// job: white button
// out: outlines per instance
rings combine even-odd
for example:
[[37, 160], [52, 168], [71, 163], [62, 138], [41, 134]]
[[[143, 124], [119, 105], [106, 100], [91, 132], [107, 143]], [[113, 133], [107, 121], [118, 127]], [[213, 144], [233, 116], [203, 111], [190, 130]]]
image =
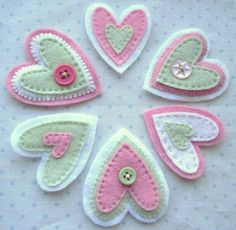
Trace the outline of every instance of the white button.
[[177, 60], [172, 64], [171, 69], [174, 76], [180, 79], [184, 79], [189, 77], [192, 72], [192, 70], [191, 66], [188, 62], [180, 60]]

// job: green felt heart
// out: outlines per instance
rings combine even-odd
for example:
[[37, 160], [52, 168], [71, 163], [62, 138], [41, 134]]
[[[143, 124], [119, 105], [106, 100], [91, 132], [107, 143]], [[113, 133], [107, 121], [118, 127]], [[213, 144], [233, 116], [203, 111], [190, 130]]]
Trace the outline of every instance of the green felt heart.
[[[188, 90], [205, 90], [210, 89], [218, 85], [221, 79], [219, 74], [214, 70], [206, 67], [202, 67], [195, 65], [195, 64], [202, 52], [203, 47], [201, 42], [196, 38], [190, 38], [181, 42], [171, 53], [163, 65], [156, 79], [156, 81], [160, 83], [177, 89]], [[175, 76], [172, 72], [171, 67], [176, 60], [181, 60], [189, 63], [192, 67], [192, 73], [188, 78], [184, 79], [180, 79]]]
[[[79, 122], [65, 121], [57, 121], [59, 122], [54, 122], [42, 124], [38, 126], [31, 128], [25, 131], [20, 138], [20, 142], [19, 144], [21, 148], [27, 151], [44, 152], [48, 152], [49, 154], [43, 170], [43, 177], [44, 183], [50, 186], [55, 186], [59, 184], [66, 179], [69, 174], [71, 173], [75, 166], [78, 162], [80, 152], [84, 145], [86, 138], [88, 130], [88, 125], [84, 123]], [[66, 153], [63, 157], [55, 159], [50, 153], [52, 148], [44, 144], [43, 140], [45, 134], [50, 132], [68, 132], [72, 134], [72, 140], [68, 149]]]
[[133, 29], [131, 26], [127, 25], [124, 26], [120, 28], [118, 28], [112, 24], [110, 24], [106, 26], [105, 31], [105, 35], [109, 43], [117, 54], [120, 54], [127, 45], [133, 35]]
[[87, 86], [87, 81], [78, 77], [76, 79], [72, 84], [66, 87], [58, 85], [54, 79], [53, 75], [53, 71], [45, 67], [38, 65], [33, 65], [23, 69], [17, 73], [17, 77], [19, 80], [21, 86], [25, 89], [31, 92], [50, 95], [68, 93], [81, 89]]
[[[39, 65], [33, 65], [26, 68], [21, 69], [17, 74], [21, 87], [27, 90], [35, 93], [52, 95], [53, 94], [61, 94], [73, 92], [85, 88], [89, 84], [84, 71], [84, 68], [79, 60], [78, 54], [76, 54], [68, 44], [60, 38], [54, 35], [50, 34], [40, 34], [39, 36], [35, 37], [34, 42], [35, 43], [34, 47], [38, 47], [40, 56], [44, 63], [46, 67]], [[76, 80], [70, 85], [66, 87], [57, 84], [54, 79], [53, 74], [56, 67], [61, 64], [68, 64], [72, 66], [75, 70], [76, 74]]]
[[193, 133], [193, 129], [189, 126], [181, 123], [167, 122], [166, 121], [165, 126], [166, 127], [168, 134], [169, 134], [174, 145], [178, 148], [182, 150], [187, 149], [189, 145], [189, 138], [192, 137]]

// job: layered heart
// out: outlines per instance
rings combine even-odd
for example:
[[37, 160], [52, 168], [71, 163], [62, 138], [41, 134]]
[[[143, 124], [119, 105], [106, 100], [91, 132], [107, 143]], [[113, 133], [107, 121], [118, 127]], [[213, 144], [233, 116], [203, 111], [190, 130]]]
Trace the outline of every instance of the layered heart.
[[219, 119], [209, 112], [199, 109], [183, 106], [167, 106], [163, 107], [157, 108], [145, 112], [144, 116], [149, 134], [157, 152], [163, 160], [175, 173], [184, 178], [189, 179], [195, 179], [202, 175], [204, 167], [204, 161], [199, 146], [207, 146], [216, 144], [222, 137], [224, 133], [223, 125]]
[[63, 113], [65, 114], [50, 115], [37, 117], [26, 121], [16, 127], [11, 136], [11, 144], [16, 153], [23, 156], [32, 157], [41, 157], [42, 159], [37, 174], [37, 180], [40, 187], [47, 191], [57, 191], [64, 188], [77, 178], [84, 167], [87, 161], [93, 146], [96, 130], [97, 118], [89, 115]]
[[83, 199], [84, 209], [87, 215], [97, 224], [104, 226], [111, 226], [119, 223], [124, 217], [127, 211], [140, 221], [149, 223], [156, 221], [161, 218], [165, 212], [168, 204], [169, 194], [168, 187], [164, 176], [156, 162], [146, 148], [131, 134], [125, 129], [121, 129], [107, 142], [98, 154], [91, 166], [84, 184], [83, 195]]
[[158, 51], [151, 64], [144, 83], [144, 89], [154, 94], [168, 99], [184, 101], [194, 101], [209, 100], [218, 96], [224, 92], [228, 85], [228, 72], [224, 64], [214, 59], [207, 59], [206, 57], [208, 53], [208, 47], [207, 42], [201, 31], [194, 29], [189, 30], [184, 30], [176, 33], [170, 37]]
[[38, 106], [54, 106], [72, 104], [82, 102], [91, 99], [100, 94], [101, 91], [99, 82], [95, 71], [88, 59], [78, 46], [68, 37], [54, 30], [49, 29], [45, 30], [41, 29], [31, 33], [26, 42], [26, 51], [31, 63], [17, 66], [10, 71], [6, 82], [8, 91], [18, 100], [25, 103]]
[[86, 15], [86, 27], [87, 33], [92, 43], [98, 52], [105, 61], [114, 69], [118, 72], [122, 73], [137, 59], [145, 45], [148, 38], [150, 32], [151, 24], [150, 16], [146, 8], [141, 5], [134, 5], [127, 9], [121, 16], [121, 20], [118, 20], [115, 16], [114, 12], [107, 6], [103, 4], [92, 4], [88, 9]]

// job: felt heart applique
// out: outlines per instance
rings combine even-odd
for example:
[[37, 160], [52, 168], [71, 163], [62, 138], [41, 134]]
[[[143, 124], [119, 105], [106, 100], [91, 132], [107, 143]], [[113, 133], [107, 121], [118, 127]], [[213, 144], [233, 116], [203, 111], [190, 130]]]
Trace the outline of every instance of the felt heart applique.
[[216, 144], [222, 137], [224, 133], [224, 127], [220, 120], [212, 114], [204, 110], [183, 106], [167, 106], [149, 110], [150, 111], [145, 112], [144, 116], [148, 131], [156, 150], [165, 163], [177, 174], [182, 177], [188, 179], [195, 179], [202, 175], [204, 168], [204, 161], [199, 146], [207, 146]]
[[181, 123], [177, 123], [167, 122], [164, 124], [166, 129], [170, 136], [173, 143], [176, 147], [180, 149], [184, 149], [188, 148], [188, 139], [192, 137], [193, 133], [193, 129], [189, 126]]
[[6, 84], [9, 92], [17, 99], [25, 103], [38, 106], [54, 106], [72, 104], [77, 103], [91, 99], [101, 93], [100, 86], [94, 69], [85, 55], [75, 43], [68, 37], [54, 30], [49, 29], [45, 30], [41, 29], [31, 33], [26, 42], [26, 50], [31, 63], [19, 65], [12, 69], [8, 75]]
[[133, 34], [133, 30], [132, 27], [127, 25], [120, 28], [117, 28], [113, 25], [111, 24], [106, 26], [105, 31], [106, 35], [105, 35], [108, 41], [117, 54], [120, 54], [122, 51], [127, 45], [131, 38]]
[[111, 226], [119, 223], [124, 217], [127, 212], [129, 212], [140, 221], [148, 223], [157, 221], [165, 212], [168, 205], [169, 193], [167, 184], [163, 174], [154, 159], [145, 147], [132, 135], [125, 129], [121, 129], [107, 142], [98, 154], [93, 162], [84, 184], [83, 195], [83, 203], [86, 214], [97, 224], [104, 226]]
[[188, 30], [184, 30], [176, 33], [170, 37], [158, 51], [153, 60], [145, 79], [144, 89], [154, 94], [168, 99], [184, 101], [200, 101], [212, 99], [222, 94], [227, 88], [229, 79], [226, 67], [220, 61], [213, 59], [207, 59], [208, 49], [207, 42], [202, 32], [196, 29], [192, 29]]
[[80, 174], [86, 163], [93, 146], [96, 130], [97, 118], [92, 116], [79, 114], [63, 113], [65, 114], [50, 115], [37, 117], [26, 121], [16, 127], [11, 136], [11, 144], [16, 153], [28, 157], [41, 157], [42, 159], [37, 174], [37, 180], [40, 187], [47, 191], [57, 191], [63, 189], [73, 181]]
[[138, 57], [142, 51], [148, 39], [151, 27], [151, 18], [149, 13], [145, 7], [141, 5], [134, 5], [130, 7], [122, 13], [121, 18], [121, 22], [116, 18], [114, 13], [111, 8], [106, 5], [100, 3], [91, 5], [87, 10], [86, 17], [86, 30], [89, 37], [91, 41], [95, 48], [104, 60], [115, 70], [119, 73], [123, 73]]
[[52, 152], [52, 156], [55, 158], [59, 158], [63, 156], [67, 151], [71, 142], [72, 137], [71, 133], [52, 132], [51, 132], [47, 133], [46, 133], [44, 137], [44, 144], [48, 146], [52, 146], [53, 147]]

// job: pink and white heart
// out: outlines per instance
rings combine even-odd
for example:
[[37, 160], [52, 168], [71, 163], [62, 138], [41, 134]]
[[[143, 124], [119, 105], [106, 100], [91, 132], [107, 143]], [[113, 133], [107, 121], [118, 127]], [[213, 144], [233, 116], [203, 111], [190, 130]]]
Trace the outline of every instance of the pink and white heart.
[[86, 27], [87, 33], [91, 41], [95, 48], [104, 60], [115, 70], [119, 73], [123, 73], [138, 57], [141, 53], [148, 39], [151, 27], [151, 21], [149, 13], [145, 7], [141, 5], [134, 5], [130, 7], [122, 13], [121, 18], [122, 19], [119, 23], [111, 8], [106, 5], [100, 3], [91, 5], [87, 10], [86, 17]]
[[204, 160], [199, 146], [208, 146], [216, 144], [224, 135], [224, 127], [221, 121], [214, 115], [207, 111], [186, 106], [166, 106], [162, 107], [154, 108], [144, 112], [144, 117], [150, 137], [157, 152], [165, 163], [178, 175], [184, 178], [191, 180], [200, 177], [204, 169]]

